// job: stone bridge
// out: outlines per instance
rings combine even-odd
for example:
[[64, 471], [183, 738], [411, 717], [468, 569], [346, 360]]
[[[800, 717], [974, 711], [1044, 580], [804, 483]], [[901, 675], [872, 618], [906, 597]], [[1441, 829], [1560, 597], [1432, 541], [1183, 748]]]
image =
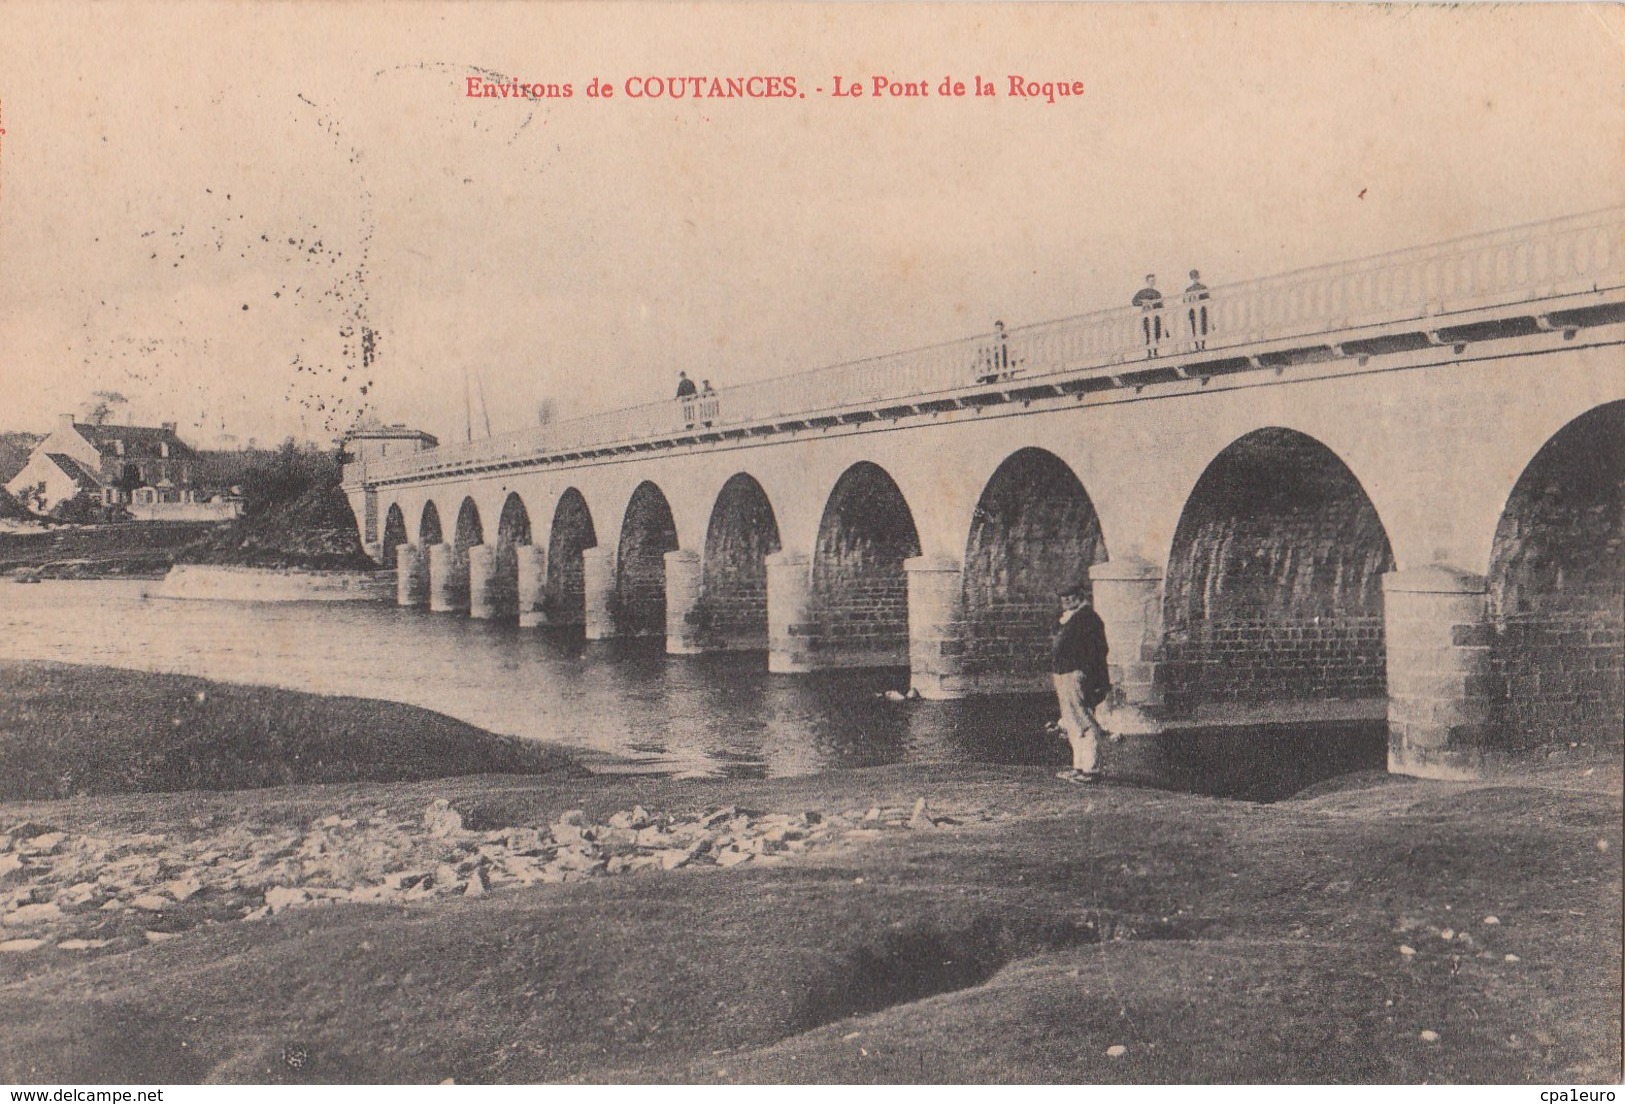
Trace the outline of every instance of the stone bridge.
[[346, 469], [346, 485], [368, 550], [397, 571], [400, 604], [535, 625], [583, 625], [588, 638], [660, 634], [673, 654], [718, 649], [765, 652], [769, 671], [793, 673], [834, 666], [907, 665], [913, 687], [930, 699], [1043, 688], [1058, 588], [1086, 582], [1107, 625], [1116, 687], [1107, 726], [1133, 732], [1177, 725], [1387, 717], [1391, 770], [1436, 776], [1475, 771], [1487, 758], [1538, 744], [1619, 741], [1622, 719], [1622, 476], [1625, 460], [1625, 208], [1212, 289], [1206, 301], [1100, 312], [727, 389], [710, 398], [652, 403]]

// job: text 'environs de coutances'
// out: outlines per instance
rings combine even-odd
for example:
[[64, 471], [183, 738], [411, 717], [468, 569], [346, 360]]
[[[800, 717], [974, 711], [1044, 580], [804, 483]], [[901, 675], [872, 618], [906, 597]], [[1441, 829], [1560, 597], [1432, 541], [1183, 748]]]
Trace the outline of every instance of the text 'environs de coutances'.
[[[1037, 80], [1022, 74], [1007, 74], [1003, 83], [977, 75], [967, 81], [948, 75], [940, 79], [906, 80], [887, 75], [873, 75], [858, 80], [835, 74], [827, 84], [811, 85], [812, 94], [826, 98], [883, 100], [912, 99], [1003, 98], [1035, 101], [1051, 104], [1084, 96], [1083, 80]], [[584, 86], [585, 98], [597, 100], [784, 100], [807, 99], [809, 83], [789, 75], [713, 76], [637, 75], [617, 81], [594, 77]], [[538, 100], [575, 98], [578, 82], [539, 82], [467, 76], [464, 88], [464, 98]]]

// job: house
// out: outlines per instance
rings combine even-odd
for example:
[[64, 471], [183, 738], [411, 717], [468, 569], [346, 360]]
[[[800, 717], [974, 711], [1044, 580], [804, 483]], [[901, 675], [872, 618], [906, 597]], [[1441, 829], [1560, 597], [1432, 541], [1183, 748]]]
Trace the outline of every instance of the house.
[[237, 516], [238, 504], [217, 497], [213, 502], [195, 480], [197, 453], [177, 437], [174, 422], [155, 427], [79, 423], [70, 415], [63, 415], [55, 429], [36, 445], [23, 469], [5, 486], [8, 491], [36, 510], [47, 511], [81, 493], [93, 494], [106, 506], [125, 506], [139, 520], [214, 520]]
[[386, 426], [378, 424], [363, 424], [349, 431], [344, 437], [343, 446], [348, 462], [365, 464], [369, 462], [406, 455], [439, 446], [437, 438], [425, 432], [409, 428], [401, 424]]

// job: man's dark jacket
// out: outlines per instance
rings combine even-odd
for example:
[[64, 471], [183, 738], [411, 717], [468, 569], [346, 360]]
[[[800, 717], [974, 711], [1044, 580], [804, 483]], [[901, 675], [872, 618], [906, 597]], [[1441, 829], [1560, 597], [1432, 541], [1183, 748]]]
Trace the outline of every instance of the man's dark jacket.
[[1092, 707], [1104, 701], [1111, 687], [1107, 661], [1108, 647], [1103, 622], [1091, 607], [1084, 607], [1077, 610], [1066, 623], [1059, 628], [1052, 642], [1052, 670], [1058, 674], [1083, 671], [1083, 690], [1085, 703]]

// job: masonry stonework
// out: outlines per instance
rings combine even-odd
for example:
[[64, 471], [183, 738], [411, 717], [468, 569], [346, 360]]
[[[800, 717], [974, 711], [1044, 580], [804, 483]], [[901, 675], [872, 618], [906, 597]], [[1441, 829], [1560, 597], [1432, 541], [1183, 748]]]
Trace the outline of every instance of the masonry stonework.
[[1099, 520], [1082, 485], [1065, 463], [1046, 451], [1030, 448], [1018, 451], [1000, 465], [983, 494], [973, 515], [964, 572], [965, 643], [964, 674], [982, 691], [1030, 689], [1047, 685], [1049, 643], [1059, 610], [1059, 592], [1075, 586], [1090, 592], [1090, 567], [1105, 558], [1105, 546]]
[[617, 634], [625, 636], [660, 636], [666, 632], [666, 596], [665, 555], [678, 547], [675, 523], [664, 495], [653, 483], [645, 482], [636, 489], [628, 506], [620, 537], [615, 592], [614, 615]]
[[838, 482], [821, 525], [812, 567], [812, 586], [821, 666], [903, 666], [909, 661], [908, 584], [903, 562], [920, 554], [920, 546], [910, 510], [895, 482], [879, 466], [865, 462], [854, 466]]
[[731, 476], [719, 495], [709, 521], [705, 544], [702, 584], [703, 594], [698, 612], [702, 624], [701, 635], [706, 647], [721, 650], [758, 650], [768, 647], [767, 582], [766, 557], [780, 550], [780, 536], [773, 509], [759, 483], [747, 474]]
[[1490, 569], [1490, 606], [1495, 632], [1491, 646], [1492, 746], [1508, 750], [1544, 746], [1618, 746], [1625, 731], [1625, 402], [1602, 406], [1569, 424], [1536, 455], [1514, 487], [1496, 534]]
[[581, 492], [570, 487], [561, 497], [554, 514], [546, 557], [547, 579], [547, 612], [550, 623], [561, 625], [582, 625], [585, 621], [585, 589], [582, 553], [598, 544], [592, 518]]
[[1384, 576], [1390, 770], [1425, 777], [1470, 777], [1482, 764], [1489, 719], [1491, 626], [1486, 617], [1486, 585], [1483, 577], [1439, 565], [1391, 573]]
[[1232, 445], [1214, 461], [1195, 488], [1182, 516], [1170, 560], [1166, 598], [1168, 707], [1176, 714], [1192, 714], [1199, 704], [1381, 698], [1384, 694], [1383, 599], [1380, 578], [1394, 563], [1387, 538], [1373, 506], [1352, 474], [1325, 446], [1287, 430], [1261, 430]]

